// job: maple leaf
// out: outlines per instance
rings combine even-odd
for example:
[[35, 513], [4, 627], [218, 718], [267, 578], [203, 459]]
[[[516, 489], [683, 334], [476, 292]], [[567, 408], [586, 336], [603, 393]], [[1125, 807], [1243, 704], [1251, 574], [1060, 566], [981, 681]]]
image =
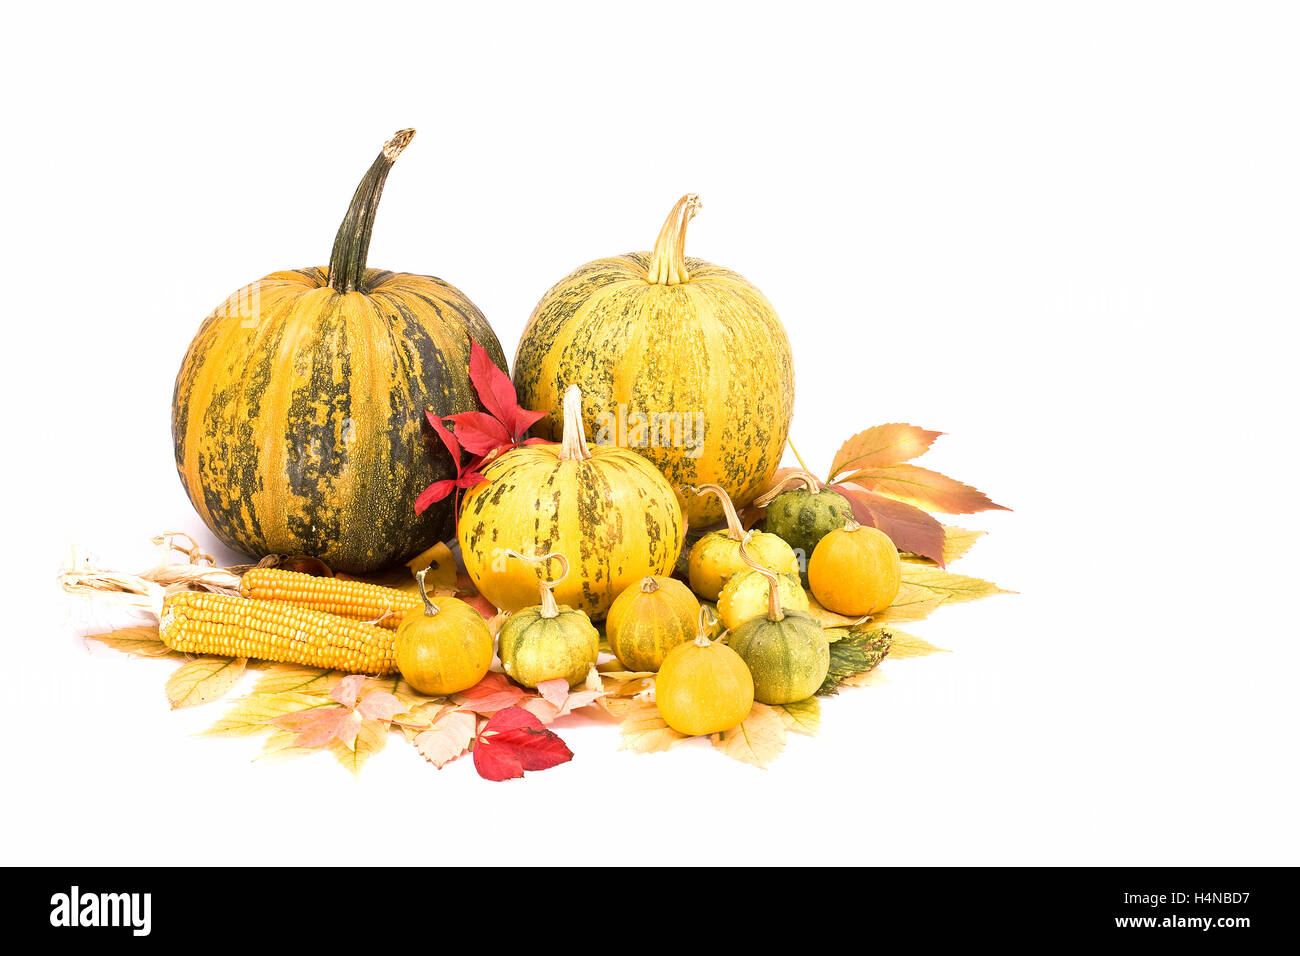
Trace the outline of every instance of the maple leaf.
[[765, 769], [783, 750], [786, 742], [787, 728], [786, 722], [776, 708], [756, 702], [743, 722], [731, 730], [712, 735], [713, 746], [734, 759]]
[[664, 751], [690, 738], [668, 726], [659, 713], [657, 706], [653, 701], [635, 700], [625, 709], [621, 708], [621, 739], [620, 750], [628, 750], [640, 753], [650, 753]]
[[573, 753], [556, 734], [545, 727], [537, 716], [521, 707], [510, 707], [495, 714], [484, 726], [475, 739], [473, 758], [475, 767], [481, 777], [496, 781], [522, 777], [525, 772], [548, 769], [572, 759]]

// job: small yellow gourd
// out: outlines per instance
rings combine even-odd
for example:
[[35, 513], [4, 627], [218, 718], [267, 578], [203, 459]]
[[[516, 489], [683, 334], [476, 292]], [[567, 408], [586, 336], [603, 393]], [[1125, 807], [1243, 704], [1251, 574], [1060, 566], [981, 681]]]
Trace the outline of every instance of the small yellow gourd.
[[583, 681], [598, 658], [600, 637], [586, 613], [568, 606], [558, 606], [552, 590], [569, 574], [569, 562], [562, 553], [553, 552], [539, 556], [527, 556], [507, 549], [504, 556], [538, 564], [557, 558], [562, 564], [562, 572], [553, 580], [540, 579], [540, 604], [514, 612], [502, 626], [498, 636], [498, 650], [503, 669], [509, 677], [526, 687], [534, 688], [545, 681], [564, 677], [572, 686]]
[[678, 646], [667, 654], [655, 680], [656, 705], [661, 716], [672, 729], [692, 737], [726, 731], [738, 725], [748, 716], [754, 701], [754, 683], [748, 667], [736, 652], [723, 643], [710, 640], [708, 635], [716, 620], [703, 606], [699, 614], [696, 636], [692, 642]]
[[693, 639], [701, 605], [687, 586], [674, 578], [659, 576], [647, 576], [639, 583], [626, 588], [613, 602], [606, 620], [606, 634], [611, 650], [623, 665], [632, 671], [658, 671], [668, 651]]
[[395, 637], [395, 655], [398, 668], [403, 678], [419, 693], [438, 696], [457, 693], [474, 686], [486, 675], [493, 657], [493, 637], [480, 613], [468, 603], [449, 596], [429, 597], [425, 587], [426, 569], [416, 575], [420, 595], [424, 606], [408, 613], [398, 627]]
[[849, 616], [874, 615], [890, 606], [896, 597], [901, 585], [901, 563], [897, 549], [890, 538], [878, 529], [862, 526], [850, 518], [841, 529], [833, 530], [823, 537], [814, 550], [808, 569], [810, 588], [817, 601], [831, 611]]
[[[747, 569], [738, 552], [739, 543], [747, 536], [731, 500], [721, 485], [705, 484], [692, 489], [696, 495], [714, 494], [719, 498], [727, 524], [726, 528], [705, 534], [693, 546], [688, 559], [689, 580], [693, 591], [706, 601], [717, 601], [728, 577]], [[798, 561], [792, 548], [776, 534], [752, 531], [748, 544], [749, 550], [765, 565], [781, 573], [797, 573], [799, 569]]]
[[[762, 615], [768, 610], [769, 602], [767, 573], [775, 574], [782, 606], [794, 610], [807, 611], [810, 605], [797, 571], [777, 573], [758, 557], [749, 552], [749, 538], [744, 538], [738, 545], [737, 553], [743, 566], [741, 570], [729, 576], [717, 602], [718, 614], [727, 630], [734, 630], [746, 621]], [[744, 560], [747, 556], [751, 559], [748, 563]]]
[[[780, 596], [778, 575], [750, 561], [750, 565], [768, 582], [768, 607], [766, 613], [745, 622], [731, 632], [729, 643], [749, 668], [754, 684], [755, 700], [770, 705], [780, 705], [806, 699], [818, 691], [826, 679], [830, 662], [829, 642], [820, 623], [804, 611], [783, 609]], [[742, 556], [748, 557], [742, 546]]]

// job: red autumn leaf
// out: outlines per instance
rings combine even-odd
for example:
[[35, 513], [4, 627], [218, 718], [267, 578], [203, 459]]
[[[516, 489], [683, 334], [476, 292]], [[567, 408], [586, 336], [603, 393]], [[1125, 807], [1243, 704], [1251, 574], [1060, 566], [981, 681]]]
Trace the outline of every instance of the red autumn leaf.
[[458, 487], [466, 487], [459, 484], [460, 479], [444, 479], [430, 485], [423, 490], [415, 501], [415, 511], [417, 515], [422, 513], [433, 504], [444, 499]]
[[448, 416], [447, 419], [455, 424], [455, 435], [464, 449], [474, 455], [486, 455], [502, 445], [512, 445], [512, 437], [505, 425], [492, 416], [481, 412], [471, 411]]
[[516, 392], [511, 378], [497, 366], [476, 340], [471, 339], [470, 378], [484, 407], [509, 433], [508, 441], [517, 442], [530, 427], [546, 413], [523, 409], [518, 405]]
[[462, 451], [461, 446], [452, 432], [446, 428], [442, 420], [431, 411], [426, 410], [426, 417], [444, 445], [450, 453], [459, 473], [461, 465]]
[[862, 525], [876, 528], [888, 535], [898, 550], [929, 558], [944, 568], [943, 548], [945, 536], [943, 526], [929, 514], [908, 504], [875, 494], [851, 483], [828, 486], [848, 498], [853, 510], [855, 519]]
[[1010, 510], [993, 502], [982, 492], [968, 485], [929, 469], [910, 464], [897, 464], [859, 471], [841, 480], [913, 505], [926, 510], [948, 514], [967, 514], [990, 510]]
[[496, 781], [522, 777], [526, 771], [538, 771], [553, 767], [572, 759], [573, 753], [556, 734], [544, 727], [539, 718], [521, 707], [511, 707], [494, 715], [482, 729], [476, 739], [473, 754], [475, 768], [483, 778]]
[[845, 441], [834, 458], [829, 474], [830, 480], [853, 481], [852, 474], [862, 470], [909, 461], [925, 453], [942, 432], [926, 430], [909, 424], [893, 423], [871, 427]]
[[527, 695], [526, 691], [511, 683], [502, 673], [490, 672], [477, 684], [458, 695], [464, 702], [457, 708], [462, 711], [470, 711], [487, 716], [514, 706]]

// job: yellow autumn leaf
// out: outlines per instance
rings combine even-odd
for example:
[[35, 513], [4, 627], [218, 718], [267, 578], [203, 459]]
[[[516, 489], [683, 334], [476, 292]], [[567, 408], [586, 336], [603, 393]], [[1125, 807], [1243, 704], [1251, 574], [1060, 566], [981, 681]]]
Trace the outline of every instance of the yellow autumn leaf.
[[142, 657], [163, 657], [175, 654], [178, 657], [183, 656], [173, 651], [162, 643], [157, 626], [134, 626], [98, 634], [87, 635], [87, 639], [96, 641], [121, 652]]
[[917, 636], [890, 627], [889, 630], [892, 640], [886, 660], [914, 658], [925, 656], [936, 653], [949, 653], [946, 649], [940, 648]]
[[1008, 593], [991, 582], [977, 578], [959, 575], [934, 567], [908, 563], [903, 566], [901, 595], [905, 588], [912, 596], [909, 600], [917, 600], [919, 595], [940, 599], [945, 603], [958, 603], [975, 600], [997, 594]]
[[246, 658], [200, 657], [186, 662], [171, 675], [166, 684], [166, 693], [173, 709], [199, 705], [221, 697], [236, 685], [247, 664]]
[[903, 622], [914, 622], [922, 620], [944, 603], [944, 598], [935, 596], [929, 591], [903, 583], [895, 600], [888, 608], [871, 616], [870, 622], [873, 626]]
[[860, 621], [861, 617], [849, 617], [830, 610], [821, 605], [812, 595], [810, 591], [805, 589], [809, 604], [808, 613], [824, 627], [828, 628], [852, 626]]
[[850, 675], [841, 680], [837, 687], [877, 686], [889, 683], [888, 679], [878, 666], [870, 670]]
[[745, 720], [732, 730], [712, 735], [714, 746], [733, 759], [765, 769], [783, 750], [786, 742], [787, 724], [776, 708], [756, 702]]
[[810, 697], [805, 700], [783, 705], [776, 708], [788, 730], [809, 736], [815, 736], [820, 727], [821, 711], [819, 700], [815, 697]]
[[633, 701], [622, 717], [620, 750], [628, 750], [639, 753], [648, 753], [664, 751], [689, 738], [669, 727], [659, 714], [657, 707], [652, 701]]
[[339, 574], [340, 578], [363, 581], [396, 589], [418, 596], [418, 588], [414, 575], [419, 571], [429, 569], [426, 578], [426, 587], [430, 594], [440, 590], [455, 591], [458, 568], [453, 553], [445, 543], [439, 543], [402, 565], [387, 571], [358, 576]]
[[368, 758], [384, 748], [388, 739], [389, 727], [387, 723], [373, 720], [364, 720], [359, 729], [352, 749], [337, 739], [332, 741], [329, 748], [340, 764], [357, 776]]
[[329, 697], [311, 693], [287, 692], [274, 694], [253, 694], [236, 700], [226, 714], [201, 734], [207, 736], [248, 736], [264, 732], [273, 726], [272, 721], [283, 715], [308, 709], [339, 705]]
[[252, 694], [274, 694], [295, 692], [328, 695], [344, 675], [340, 672], [291, 664], [275, 663], [268, 666], [265, 672], [253, 686]]
[[272, 726], [260, 752], [254, 759], [260, 762], [274, 763], [319, 752], [317, 749], [300, 747], [296, 745], [299, 734], [295, 731], [285, 729]]
[[[974, 545], [987, 532], [965, 529], [955, 526], [943, 525], [944, 535], [943, 556], [945, 564], [950, 565], [965, 556]], [[935, 562], [919, 555], [904, 553], [901, 557], [904, 562], [934, 566]]]

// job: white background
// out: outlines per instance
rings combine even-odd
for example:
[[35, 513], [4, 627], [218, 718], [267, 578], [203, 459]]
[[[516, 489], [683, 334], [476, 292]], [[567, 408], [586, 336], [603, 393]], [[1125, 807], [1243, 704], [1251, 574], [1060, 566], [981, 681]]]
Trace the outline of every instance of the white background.
[[[4, 611], [2, 860], [78, 864], [597, 862], [802, 863], [1297, 864], [1294, 377], [1300, 244], [1297, 21], [1285, 3], [697, 4], [359, 5], [21, 6], [6, 14], [4, 151]], [[887, 683], [827, 700], [820, 739], [792, 738], [786, 754], [764, 773], [697, 746], [648, 757], [619, 752], [612, 727], [582, 720], [561, 728], [577, 759], [520, 783], [484, 783], [465, 760], [437, 772], [397, 739], [355, 780], [325, 756], [273, 767], [253, 762], [259, 742], [192, 738], [222, 707], [170, 713], [162, 689], [170, 666], [88, 647], [75, 635], [98, 622], [60, 596], [53, 578], [70, 543], [131, 571], [151, 563], [150, 534], [202, 529], [176, 480], [168, 426], [173, 375], [199, 320], [236, 288], [272, 270], [323, 263], [352, 190], [385, 138], [405, 125], [420, 132], [389, 178], [370, 263], [444, 277], [464, 289], [491, 319], [509, 356], [539, 295], [586, 260], [649, 247], [671, 203], [688, 190], [703, 196], [688, 251], [743, 272], [769, 296], [787, 324], [798, 368], [794, 440], [819, 471], [847, 435], [873, 424], [904, 420], [949, 433], [922, 462], [973, 483], [1016, 510], [957, 520], [993, 532], [957, 567], [1021, 593], [943, 610], [912, 630], [955, 653], [883, 665]]]

